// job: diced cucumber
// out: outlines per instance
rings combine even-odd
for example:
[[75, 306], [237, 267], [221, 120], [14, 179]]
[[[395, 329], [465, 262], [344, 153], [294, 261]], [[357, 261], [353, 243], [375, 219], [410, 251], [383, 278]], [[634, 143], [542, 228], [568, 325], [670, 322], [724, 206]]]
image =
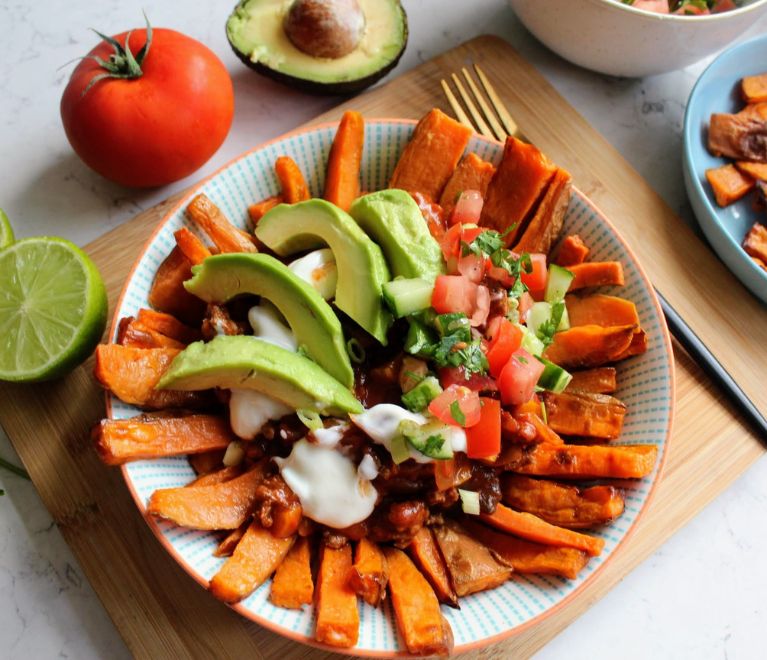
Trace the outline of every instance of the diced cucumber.
[[562, 317], [561, 315], [560, 323], [557, 328], [557, 332], [561, 332], [570, 328], [570, 324], [568, 311], [566, 306], [563, 301]]
[[525, 350], [532, 355], [537, 356], [541, 355], [545, 347], [543, 343], [528, 327], [519, 324], [516, 326], [523, 330], [523, 336], [521, 346], [521, 348]]
[[458, 492], [460, 498], [463, 512], [470, 515], [480, 515], [480, 501], [478, 492], [461, 489], [459, 487]]
[[412, 279], [398, 279], [384, 283], [382, 287], [384, 300], [398, 319], [410, 314], [424, 310], [430, 307], [434, 283], [417, 277]]
[[404, 436], [398, 435], [393, 438], [390, 445], [390, 452], [394, 463], [399, 464], [411, 458], [409, 445]]
[[570, 327], [567, 309], [563, 301], [556, 301], [553, 303], [543, 301], [541, 302], [535, 302], [532, 306], [528, 314], [527, 321], [527, 326], [536, 336], [540, 336], [539, 332], [540, 326], [550, 321], [552, 317], [554, 305], [561, 304], [562, 313], [556, 332], [564, 331]]
[[518, 323], [521, 321], [519, 311], [519, 299], [514, 297], [509, 296], [507, 300], [507, 309], [506, 318], [513, 323]]
[[547, 281], [544, 294], [544, 301], [551, 303], [564, 299], [566, 293], [574, 277], [574, 273], [563, 267], [553, 263], [549, 265]]
[[435, 333], [422, 323], [414, 318], [409, 319], [409, 326], [404, 345], [404, 350], [413, 355], [421, 355], [425, 348], [434, 343], [435, 339]]
[[571, 374], [561, 367], [544, 358], [538, 358], [544, 365], [544, 370], [539, 378], [537, 385], [545, 390], [555, 393], [562, 393], [573, 378]]
[[400, 433], [414, 449], [428, 457], [440, 460], [446, 460], [453, 457], [452, 447], [449, 440], [451, 430], [444, 424], [437, 421], [431, 421], [421, 425], [411, 420], [403, 420], [398, 427]]
[[471, 341], [471, 327], [469, 318], [464, 313], [447, 313], [438, 315], [434, 318], [434, 326], [442, 337], [449, 335], [456, 335], [462, 341]]
[[433, 376], [427, 376], [416, 385], [409, 391], [402, 395], [402, 402], [405, 407], [413, 412], [420, 412], [427, 408], [430, 402], [442, 392], [442, 388], [438, 380]]

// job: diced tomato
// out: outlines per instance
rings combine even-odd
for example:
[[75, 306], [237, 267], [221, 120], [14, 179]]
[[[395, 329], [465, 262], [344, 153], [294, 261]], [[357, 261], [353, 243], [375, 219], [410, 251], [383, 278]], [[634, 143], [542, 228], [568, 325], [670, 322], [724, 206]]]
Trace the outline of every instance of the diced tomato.
[[434, 461], [434, 474], [436, 486], [438, 491], [443, 491], [447, 490], [453, 486], [455, 482], [456, 468], [454, 459], [449, 459], [445, 460], [438, 460]]
[[488, 350], [492, 345], [493, 341], [497, 334], [505, 317], [500, 315], [496, 315], [488, 321], [485, 336], [488, 342], [487, 346]]
[[457, 264], [457, 271], [461, 274], [477, 284], [481, 282], [484, 276], [485, 270], [485, 259], [474, 254], [469, 254], [458, 259]]
[[456, 258], [460, 253], [460, 245], [462, 229], [460, 225], [454, 225], [447, 230], [440, 242], [441, 251], [446, 262], [452, 257]]
[[526, 323], [527, 315], [532, 306], [534, 302], [533, 298], [529, 292], [523, 292], [520, 296], [518, 300], [518, 306], [517, 310], [519, 314], [520, 322]]
[[711, 10], [712, 13], [717, 13], [737, 9], [737, 6], [733, 0], [716, 0]]
[[499, 390], [496, 381], [490, 376], [476, 373], [472, 373], [467, 377], [465, 370], [462, 365], [457, 367], [443, 367], [438, 370], [439, 378], [441, 386], [446, 389], [454, 385], [461, 385], [477, 392], [493, 392]]
[[670, 13], [668, 0], [634, 0], [632, 5], [634, 8], [657, 13], [666, 14]]
[[481, 414], [481, 406], [478, 393], [463, 385], [452, 385], [430, 402], [428, 409], [430, 413], [445, 423], [466, 428], [473, 426], [479, 422]]
[[501, 409], [500, 402], [496, 399], [481, 397], [480, 401], [482, 405], [480, 419], [478, 423], [467, 430], [467, 457], [472, 458], [488, 458], [496, 455], [500, 452], [501, 444]]
[[513, 279], [507, 270], [499, 266], [494, 266], [489, 258], [486, 263], [486, 276], [499, 283], [505, 288], [510, 288], [513, 283]]
[[532, 273], [527, 273], [522, 271], [520, 275], [523, 283], [532, 291], [542, 290], [545, 289], [547, 274], [546, 255], [541, 253], [531, 253], [530, 257], [532, 264]]
[[468, 244], [472, 243], [476, 237], [487, 230], [486, 228], [475, 226], [470, 226], [462, 225], [461, 240]]
[[468, 278], [461, 276], [441, 275], [436, 277], [431, 303], [433, 308], [439, 313], [463, 313], [470, 317], [474, 314], [476, 307], [478, 285], [472, 282]]
[[490, 374], [497, 378], [510, 358], [513, 352], [517, 350], [521, 345], [523, 334], [521, 329], [506, 319], [501, 317], [498, 329], [490, 343], [486, 356], [489, 364]]
[[446, 231], [442, 207], [432, 201], [420, 192], [412, 192], [411, 190], [410, 194], [416, 202], [427, 224], [432, 237], [440, 242]]
[[544, 364], [523, 349], [519, 348], [513, 354], [502, 370], [498, 379], [498, 383], [504, 405], [517, 405], [528, 401], [533, 395], [535, 391], [535, 386], [544, 368]]
[[483, 205], [483, 199], [481, 193], [476, 190], [466, 190], [461, 192], [450, 219], [450, 224], [466, 224], [471, 223], [478, 224]]
[[477, 287], [476, 303], [474, 312], [471, 316], [470, 322], [471, 326], [476, 327], [483, 325], [486, 321], [490, 310], [490, 306], [491, 302], [489, 289], [485, 286], [481, 285]]

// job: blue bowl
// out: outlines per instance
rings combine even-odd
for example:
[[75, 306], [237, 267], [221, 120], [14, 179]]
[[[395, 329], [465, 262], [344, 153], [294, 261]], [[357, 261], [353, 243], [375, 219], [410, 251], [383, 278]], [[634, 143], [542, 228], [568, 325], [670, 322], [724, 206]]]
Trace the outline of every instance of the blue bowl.
[[734, 113], [743, 108], [743, 102], [740, 97], [740, 80], [745, 76], [767, 72], [767, 34], [734, 46], [718, 56], [699, 78], [689, 98], [684, 122], [684, 155], [683, 162], [685, 186], [696, 217], [708, 241], [721, 259], [749, 290], [767, 304], [767, 273], [748, 256], [740, 245], [754, 221], [767, 222], [766, 214], [753, 211], [751, 194], [724, 209], [716, 204], [710, 185], [705, 178], [705, 171], [732, 161], [711, 156], [707, 148], [707, 131], [710, 115], [717, 112]]

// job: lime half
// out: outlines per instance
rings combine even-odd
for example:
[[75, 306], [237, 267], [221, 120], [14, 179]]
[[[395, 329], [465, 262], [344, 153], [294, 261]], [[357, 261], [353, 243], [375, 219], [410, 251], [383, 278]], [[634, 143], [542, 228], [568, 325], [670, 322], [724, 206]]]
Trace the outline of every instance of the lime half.
[[11, 245], [14, 241], [14, 234], [8, 218], [4, 211], [0, 208], [0, 250]]
[[91, 354], [102, 335], [106, 324], [107, 302], [104, 284], [95, 266], [88, 256], [74, 244], [64, 239], [49, 237], [23, 239], [0, 251], [0, 380], [15, 381], [34, 381], [51, 379], [63, 375], [84, 361]]

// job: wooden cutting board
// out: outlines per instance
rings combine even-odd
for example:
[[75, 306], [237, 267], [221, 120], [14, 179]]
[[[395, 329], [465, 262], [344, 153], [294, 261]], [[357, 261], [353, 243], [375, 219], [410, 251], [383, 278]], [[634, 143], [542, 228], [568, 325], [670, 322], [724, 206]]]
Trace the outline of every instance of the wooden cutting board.
[[[139, 658], [217, 657], [222, 658], [323, 658], [335, 655], [296, 644], [250, 623], [213, 599], [179, 568], [158, 543], [136, 509], [117, 469], [102, 466], [89, 442], [89, 427], [103, 415], [103, 396], [92, 380], [90, 361], [62, 381], [34, 386], [0, 385], [0, 420], [29, 472], [41, 496], [131, 651]], [[419, 117], [435, 105], [448, 111], [438, 80], [472, 61], [482, 65], [527, 137], [559, 164], [572, 172], [576, 184], [602, 208], [635, 250], [656, 285], [732, 373], [762, 411], [767, 411], [767, 390], [759, 381], [767, 337], [767, 310], [751, 296], [613, 148], [504, 40], [486, 36], [473, 40], [317, 118], [316, 122], [339, 118], [345, 108], [355, 108], [369, 117]], [[650, 507], [630, 541], [594, 579], [576, 601], [532, 629], [481, 652], [466, 655], [473, 658], [528, 657], [558, 633], [721, 492], [763, 453], [759, 443], [687, 355], [677, 348], [677, 402], [674, 433], [663, 478]], [[103, 273], [112, 307], [136, 255], [173, 200], [146, 211], [86, 247]]]

